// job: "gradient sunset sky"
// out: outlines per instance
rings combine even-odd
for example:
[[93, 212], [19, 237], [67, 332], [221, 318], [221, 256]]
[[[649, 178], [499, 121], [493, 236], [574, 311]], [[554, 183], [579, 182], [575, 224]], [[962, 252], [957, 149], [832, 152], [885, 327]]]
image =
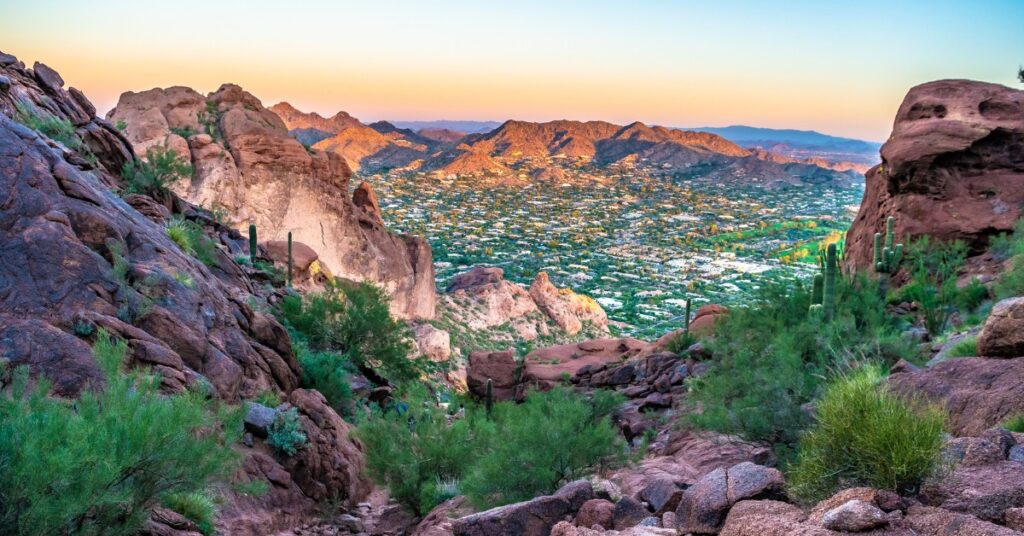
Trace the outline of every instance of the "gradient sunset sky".
[[82, 89], [104, 114], [124, 91], [183, 84], [208, 93], [225, 81], [239, 84], [270, 105], [285, 99], [301, 109], [329, 114], [342, 109], [366, 121], [381, 119], [602, 119], [625, 124], [634, 120], [670, 126], [722, 126], [732, 124], [807, 129], [880, 141], [887, 137], [896, 108], [910, 86], [938, 78], [971, 78], [1020, 87], [1015, 72], [1024, 59], [1024, 0], [792, 2], [600, 1], [311, 1], [109, 1], [0, 0], [0, 49], [28, 63], [39, 60], [58, 70], [69, 85]]

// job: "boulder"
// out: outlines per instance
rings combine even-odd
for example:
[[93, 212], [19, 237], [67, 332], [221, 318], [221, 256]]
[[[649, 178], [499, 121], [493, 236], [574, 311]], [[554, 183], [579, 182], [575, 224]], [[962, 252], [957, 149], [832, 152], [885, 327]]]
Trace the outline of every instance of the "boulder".
[[607, 529], [613, 528], [613, 514], [616, 508], [616, 504], [604, 499], [591, 499], [582, 505], [577, 514], [574, 521], [575, 525], [580, 527], [593, 528], [597, 526]]
[[620, 530], [635, 526], [641, 523], [641, 521], [650, 516], [650, 512], [645, 508], [643, 504], [631, 497], [625, 496], [620, 499], [614, 506], [612, 523], [614, 529]]
[[676, 510], [683, 493], [683, 489], [678, 486], [672, 479], [666, 478], [659, 478], [650, 483], [639, 492], [638, 497], [649, 505], [656, 515], [660, 515], [666, 512]]
[[718, 304], [706, 304], [698, 309], [690, 322], [689, 329], [691, 334], [696, 337], [700, 337], [713, 335], [715, 323], [728, 314], [728, 308]]
[[864, 201], [847, 235], [844, 263], [848, 269], [870, 269], [873, 257], [874, 233], [884, 232], [887, 217], [894, 216], [898, 241], [907, 243], [924, 234], [940, 240], [965, 240], [973, 252], [984, 252], [990, 237], [1013, 228], [1014, 223], [1021, 218], [1024, 205], [1024, 164], [1017, 149], [1024, 141], [1024, 93], [1001, 85], [964, 80], [941, 80], [916, 86], [908, 92], [896, 115], [892, 133], [881, 149], [882, 163], [867, 171]]
[[945, 408], [949, 416], [947, 426], [952, 434], [962, 436], [976, 436], [1017, 414], [1024, 413], [1024, 358], [1009, 359], [957, 358], [917, 371], [894, 373], [890, 375], [888, 383], [895, 392], [908, 397], [922, 397], [940, 404]]
[[574, 335], [582, 330], [585, 323], [601, 329], [607, 329], [608, 320], [604, 311], [596, 301], [586, 296], [574, 293], [569, 289], [559, 289], [552, 284], [545, 272], [539, 272], [529, 289], [529, 293], [539, 309], [556, 322], [560, 328], [570, 335]]
[[1024, 357], [1024, 297], [1016, 297], [1002, 300], [995, 304], [978, 337], [978, 355], [986, 357]]
[[452, 524], [452, 532], [454, 536], [501, 536], [515, 534], [526, 536], [548, 536], [555, 525], [573, 513], [568, 500], [563, 497], [553, 496], [542, 496], [524, 502], [507, 505], [457, 519]]
[[411, 532], [410, 536], [452, 536], [452, 525], [455, 518], [468, 515], [473, 512], [467, 500], [463, 495], [448, 500], [437, 506], [422, 519]]
[[248, 402], [243, 422], [246, 430], [259, 437], [266, 438], [268, 433], [269, 429], [276, 419], [278, 415], [277, 410], [255, 402]]
[[980, 519], [997, 523], [1003, 523], [1006, 509], [1024, 507], [1024, 463], [1009, 461], [1001, 461], [995, 463], [971, 466], [962, 464], [956, 467], [951, 474], [923, 485], [921, 491], [922, 500], [927, 504], [951, 511], [969, 514]]
[[486, 397], [486, 386], [489, 379], [492, 383], [493, 397], [498, 400], [510, 400], [514, 398], [518, 381], [518, 365], [513, 350], [506, 350], [497, 352], [474, 352], [470, 354], [466, 371], [466, 380], [470, 393], [478, 397]]
[[825, 528], [842, 532], [863, 532], [890, 524], [890, 517], [875, 505], [861, 500], [854, 499], [828, 511], [822, 516], [822, 523]]
[[451, 356], [451, 342], [449, 332], [437, 328], [430, 324], [416, 324], [412, 329], [419, 354], [434, 362], [447, 362]]
[[718, 533], [730, 507], [737, 502], [745, 499], [772, 498], [781, 495], [784, 484], [782, 474], [777, 469], [765, 467], [748, 462], [744, 462], [725, 469], [716, 469], [702, 478], [695, 484], [684, 491], [676, 511], [676, 516], [679, 529], [684, 532], [705, 533]]

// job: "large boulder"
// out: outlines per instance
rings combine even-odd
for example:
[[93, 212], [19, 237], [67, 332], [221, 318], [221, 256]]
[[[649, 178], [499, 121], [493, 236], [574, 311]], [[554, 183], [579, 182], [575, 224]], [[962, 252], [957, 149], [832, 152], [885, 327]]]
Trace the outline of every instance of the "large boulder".
[[478, 397], [486, 397], [486, 387], [489, 379], [492, 384], [492, 392], [495, 400], [509, 400], [514, 399], [519, 378], [518, 364], [513, 350], [493, 352], [482, 351], [470, 353], [466, 373], [467, 387], [472, 394]]
[[499, 507], [455, 520], [452, 525], [454, 536], [502, 536], [514, 534], [525, 536], [549, 536], [553, 527], [559, 522], [571, 520], [575, 513], [588, 501], [594, 498], [593, 491], [587, 482], [575, 482], [566, 486], [553, 495], [537, 497], [531, 500]]
[[1024, 463], [1012, 461], [1001, 461], [996, 463], [981, 465], [972, 465], [960, 464], [952, 473], [922, 487], [921, 494], [927, 504], [951, 511], [969, 514], [984, 520], [1003, 524], [1007, 509], [1019, 507], [1024, 507]]
[[775, 498], [782, 495], [784, 480], [780, 471], [748, 462], [744, 462], [725, 469], [717, 469], [701, 478], [697, 483], [685, 490], [675, 513], [679, 529], [685, 532], [705, 534], [719, 532], [726, 514], [732, 505], [742, 500], [760, 498]]
[[1024, 297], [1017, 297], [999, 301], [993, 308], [978, 337], [978, 354], [987, 357], [1024, 357]]
[[881, 149], [882, 163], [867, 172], [865, 198], [847, 235], [844, 262], [848, 268], [867, 269], [871, 267], [874, 233], [884, 232], [886, 218], [894, 216], [897, 239], [905, 243], [924, 234], [942, 240], [964, 239], [975, 253], [984, 251], [990, 237], [1013, 228], [1014, 223], [1024, 214], [1024, 160], [1021, 149], [1024, 139], [1024, 92], [999, 85], [965, 80], [942, 80], [916, 86], [909, 91], [897, 113], [892, 133]]
[[708, 304], [699, 308], [690, 322], [689, 327], [690, 333], [694, 336], [704, 336], [713, 335], [716, 323], [727, 315], [729, 311], [727, 307], [717, 304]]
[[241, 228], [255, 223], [260, 239], [283, 241], [291, 231], [295, 240], [319, 250], [319, 259], [329, 272], [349, 280], [369, 281], [383, 287], [391, 298], [392, 313], [402, 318], [430, 319], [434, 316], [436, 297], [430, 246], [420, 237], [389, 233], [380, 219], [379, 205], [369, 185], [360, 185], [353, 198], [348, 192], [351, 171], [343, 158], [334, 153], [312, 152], [290, 136], [282, 118], [262, 106], [259, 100], [236, 85], [226, 84], [206, 97], [188, 88], [179, 87], [122, 93], [117, 106], [106, 115], [110, 121], [127, 123], [125, 133], [140, 155], [154, 145], [165, 145], [189, 157], [194, 163], [192, 177], [172, 185], [173, 190], [188, 201], [226, 210], [231, 224]]
[[908, 397], [923, 397], [943, 405], [949, 415], [947, 423], [950, 432], [956, 435], [975, 436], [1019, 413], [1024, 413], [1024, 358], [1009, 359], [957, 358], [923, 369], [893, 373], [888, 381], [894, 391]]

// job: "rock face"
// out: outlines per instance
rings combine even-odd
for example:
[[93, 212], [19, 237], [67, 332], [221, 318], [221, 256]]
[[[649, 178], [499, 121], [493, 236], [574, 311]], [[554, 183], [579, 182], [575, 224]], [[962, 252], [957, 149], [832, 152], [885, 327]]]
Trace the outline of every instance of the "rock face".
[[909, 91], [898, 111], [890, 138], [881, 149], [882, 163], [867, 172], [864, 201], [846, 239], [846, 268], [867, 269], [872, 261], [873, 234], [884, 231], [885, 220], [891, 215], [895, 218], [897, 235], [903, 243], [924, 234], [943, 240], [963, 239], [977, 252], [983, 250], [991, 236], [1011, 229], [1021, 216], [1024, 198], [1024, 92], [993, 84], [961, 80], [943, 80], [916, 86]]
[[571, 335], [578, 333], [583, 327], [585, 323], [601, 326], [607, 326], [608, 319], [604, 311], [596, 301], [589, 297], [574, 293], [569, 289], [559, 289], [552, 284], [545, 272], [540, 272], [530, 286], [529, 293], [536, 303], [538, 308], [550, 317], [565, 331]]
[[942, 404], [949, 414], [947, 425], [950, 432], [956, 435], [976, 435], [1002, 422], [1012, 415], [1024, 412], [1024, 358], [1009, 359], [959, 358], [943, 362], [929, 368], [892, 374], [888, 382], [896, 392], [909, 396], [921, 396]]
[[978, 349], [979, 355], [987, 357], [1024, 357], [1024, 296], [1000, 301], [994, 306], [990, 315], [986, 320], [983, 328], [978, 337]]
[[[317, 516], [319, 502], [330, 497], [348, 504], [363, 499], [370, 486], [361, 473], [363, 452], [348, 436], [348, 427], [318, 393], [297, 389], [299, 373], [287, 331], [274, 318], [250, 306], [269, 303], [255, 272], [242, 270], [230, 257], [244, 252], [246, 238], [214, 221], [211, 214], [172, 196], [160, 202], [143, 195], [116, 196], [122, 166], [134, 157], [131, 144], [110, 123], [92, 116], [94, 109], [78, 90], [64, 90], [59, 75], [39, 63], [32, 70], [0, 52], [0, 76], [9, 82], [0, 93], [0, 191], [6, 192], [0, 222], [0, 363], [28, 366], [31, 373], [48, 377], [53, 383], [52, 394], [71, 397], [103, 381], [90, 348], [100, 327], [127, 342], [131, 367], [145, 367], [160, 375], [164, 392], [178, 392], [193, 386], [232, 404], [267, 391], [284, 394], [298, 411], [310, 445], [291, 459], [278, 462], [261, 440], [242, 448], [244, 460], [236, 481], [268, 481], [271, 490], [260, 498], [229, 493], [217, 521], [219, 533], [244, 536], [292, 526]], [[172, 213], [200, 225], [215, 247], [209, 267], [184, 252], [168, 237], [163, 223]], [[78, 139], [57, 142], [14, 121], [16, 104], [72, 123]], [[184, 536], [197, 533], [197, 527], [173, 512], [156, 508], [144, 530], [147, 534]], [[250, 415], [246, 426], [253, 431], [266, 426], [266, 411]]]
[[557, 289], [544, 273], [539, 274], [528, 290], [518, 284], [505, 280], [503, 269], [495, 267], [477, 266], [452, 278], [442, 299], [445, 309], [455, 320], [473, 330], [485, 330], [508, 324], [520, 340], [532, 340], [542, 335], [548, 335], [553, 330], [559, 330], [570, 336], [578, 334], [585, 326], [589, 333], [599, 334], [608, 332], [608, 320], [604, 311], [596, 301], [567, 289]]
[[392, 234], [383, 226], [375, 196], [367, 185], [356, 190], [354, 198], [349, 195], [350, 169], [343, 159], [334, 153], [309, 152], [290, 135], [279, 115], [263, 107], [259, 100], [236, 85], [227, 84], [206, 97], [183, 86], [123, 94], [107, 119], [128, 124], [125, 133], [140, 155], [154, 145], [165, 145], [192, 159], [194, 176], [171, 187], [177, 194], [194, 203], [226, 210], [231, 223], [241, 228], [255, 223], [260, 239], [284, 240], [290, 230], [296, 240], [318, 251], [320, 260], [332, 274], [351, 280], [370, 281], [383, 287], [391, 297], [393, 314], [403, 318], [433, 318], [435, 304], [434, 275], [429, 245], [420, 237]]
[[555, 525], [561, 521], [571, 520], [574, 514], [588, 501], [594, 498], [593, 488], [586, 482], [568, 484], [553, 495], [539, 497], [523, 502], [499, 507], [458, 519], [452, 525], [454, 536], [500, 536], [516, 534], [526, 536], [548, 536]]

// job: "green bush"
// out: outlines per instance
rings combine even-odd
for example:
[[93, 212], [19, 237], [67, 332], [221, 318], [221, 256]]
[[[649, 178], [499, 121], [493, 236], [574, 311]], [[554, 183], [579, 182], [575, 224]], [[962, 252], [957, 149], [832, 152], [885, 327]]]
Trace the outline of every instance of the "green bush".
[[17, 103], [16, 110], [17, 120], [26, 126], [60, 143], [69, 149], [78, 151], [82, 149], [83, 145], [70, 121], [49, 114], [39, 110], [27, 103]]
[[195, 257], [207, 266], [214, 266], [216, 262], [216, 246], [211, 238], [207, 236], [202, 226], [195, 222], [179, 216], [174, 216], [166, 223], [165, 230], [169, 238], [184, 252]]
[[762, 286], [749, 307], [736, 308], [716, 325], [715, 336], [706, 341], [715, 357], [712, 367], [705, 376], [691, 380], [691, 399], [703, 409], [687, 418], [697, 426], [773, 444], [782, 456], [798, 442], [800, 432], [812, 421], [802, 405], [812, 401], [822, 387], [823, 379], [856, 363], [866, 361], [893, 363], [902, 358], [920, 362], [919, 351], [899, 336], [901, 325], [884, 314], [884, 303], [877, 290], [877, 283], [863, 276], [837, 280], [834, 317], [828, 324], [808, 316], [811, 294], [807, 288], [772, 281]]
[[218, 411], [197, 392], [165, 397], [158, 393], [159, 378], [134, 372], [126, 375], [119, 371], [125, 358], [126, 344], [100, 332], [93, 353], [105, 376], [105, 388], [83, 392], [79, 400], [71, 401], [47, 397], [48, 383], [41, 379], [35, 389], [29, 389], [27, 368], [18, 369], [13, 386], [0, 397], [0, 524], [8, 535], [135, 535], [152, 507], [168, 494], [204, 491], [215, 481], [226, 477], [237, 467], [238, 457], [228, 446], [241, 434], [241, 419], [238, 411]]
[[470, 402], [463, 417], [451, 419], [421, 391], [397, 407], [375, 414], [359, 426], [356, 434], [366, 446], [368, 472], [374, 480], [388, 488], [392, 496], [415, 512], [423, 514], [451, 496], [465, 493], [476, 506], [483, 508], [523, 500], [554, 491], [562, 484], [599, 469], [620, 465], [627, 460], [628, 447], [607, 417], [622, 400], [606, 391], [589, 400], [565, 388], [556, 388], [546, 393], [532, 392], [523, 405], [503, 401], [495, 405], [490, 420], [483, 410]]
[[1005, 421], [1002, 425], [1002, 427], [1012, 432], [1019, 433], [1024, 433], [1024, 414], [1019, 414], [1011, 417]]
[[994, 286], [994, 293], [997, 299], [1003, 299], [1018, 296], [1024, 296], [1024, 218], [1016, 223], [1012, 237], [1008, 239], [1008, 244], [1006, 248], [1006, 254], [1009, 258], [1010, 267], [997, 280]]
[[977, 356], [977, 336], [970, 336], [954, 344], [949, 351], [948, 356], [953, 358], [962, 357], [972, 357]]
[[303, 431], [296, 407], [283, 412], [279, 412], [268, 430], [267, 444], [280, 454], [288, 456], [293, 456], [307, 444], [307, 437]]
[[804, 500], [813, 501], [823, 499], [840, 488], [866, 486], [906, 493], [916, 492], [923, 480], [934, 474], [939, 466], [943, 445], [943, 430], [945, 415], [940, 409], [915, 401], [905, 401], [887, 390], [880, 367], [868, 365], [834, 380], [816, 406], [817, 420], [813, 428], [801, 438], [796, 462], [788, 469], [787, 481], [790, 493]]
[[191, 177], [192, 173], [192, 166], [186, 159], [170, 148], [163, 146], [154, 146], [149, 149], [144, 160], [134, 160], [125, 164], [122, 170], [122, 177], [126, 181], [125, 192], [131, 194], [140, 194], [152, 196], [159, 196], [166, 195], [170, 184], [181, 179]]
[[399, 385], [417, 380], [434, 365], [426, 359], [409, 359], [412, 349], [407, 327], [391, 317], [387, 297], [381, 289], [368, 283], [331, 285], [325, 291], [298, 296], [288, 296], [281, 302], [280, 313], [285, 322], [308, 341], [310, 349], [339, 352], [370, 379], [378, 383], [388, 382]]
[[216, 505], [206, 493], [200, 492], [174, 492], [164, 496], [162, 502], [164, 506], [182, 515], [196, 524], [204, 535], [212, 535], [214, 531], [214, 519], [217, 509]]
[[352, 371], [352, 363], [346, 356], [338, 352], [309, 350], [307, 343], [296, 335], [293, 339], [293, 346], [300, 366], [302, 386], [315, 389], [321, 393], [338, 413], [347, 416], [352, 416], [352, 391], [349, 383]]

